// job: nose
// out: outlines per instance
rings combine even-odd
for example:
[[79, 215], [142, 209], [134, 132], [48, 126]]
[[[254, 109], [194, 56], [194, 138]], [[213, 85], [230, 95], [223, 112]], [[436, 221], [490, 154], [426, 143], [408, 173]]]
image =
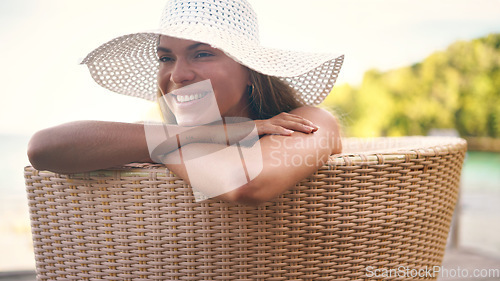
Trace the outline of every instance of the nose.
[[195, 78], [195, 74], [188, 61], [187, 62], [184, 58], [180, 58], [176, 60], [174, 65], [171, 71], [170, 80], [175, 84], [182, 86], [190, 82]]

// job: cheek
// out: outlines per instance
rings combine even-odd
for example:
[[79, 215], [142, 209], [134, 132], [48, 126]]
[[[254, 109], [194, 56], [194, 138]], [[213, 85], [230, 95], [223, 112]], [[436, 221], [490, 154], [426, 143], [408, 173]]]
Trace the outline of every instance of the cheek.
[[229, 94], [236, 99], [245, 93], [248, 83], [249, 79], [249, 75], [247, 70], [239, 65], [236, 67], [234, 66], [221, 73], [213, 78], [214, 78], [213, 84], [217, 84], [219, 86], [218, 89], [227, 94]]
[[218, 102], [221, 107], [228, 106], [232, 106], [239, 102], [245, 96], [246, 90], [246, 83], [234, 75], [232, 75], [220, 80], [212, 81], [212, 85], [213, 85], [216, 96]]

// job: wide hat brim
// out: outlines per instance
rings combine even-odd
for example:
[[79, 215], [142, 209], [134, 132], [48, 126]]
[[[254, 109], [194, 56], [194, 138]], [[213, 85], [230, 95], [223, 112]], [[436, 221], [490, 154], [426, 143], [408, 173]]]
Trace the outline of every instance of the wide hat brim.
[[193, 31], [193, 26], [179, 26], [175, 28], [153, 30], [125, 35], [114, 39], [100, 46], [87, 55], [81, 63], [88, 66], [91, 75], [98, 84], [114, 92], [153, 101], [157, 100], [157, 75], [159, 68], [159, 62], [156, 52], [159, 36], [163, 35], [205, 43], [223, 51], [237, 62], [260, 73], [280, 78], [297, 91], [299, 101], [308, 105], [316, 105], [322, 102], [330, 92], [334, 85], [344, 60], [344, 55], [321, 53], [310, 53], [268, 48], [223, 32], [219, 34], [212, 29], [207, 31], [200, 27]]

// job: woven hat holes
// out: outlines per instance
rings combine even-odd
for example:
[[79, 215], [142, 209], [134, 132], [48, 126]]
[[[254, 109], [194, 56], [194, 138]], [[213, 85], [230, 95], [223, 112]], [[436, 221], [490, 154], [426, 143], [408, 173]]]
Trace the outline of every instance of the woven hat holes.
[[281, 78], [299, 93], [298, 99], [309, 105], [319, 104], [330, 92], [335, 82], [343, 62], [343, 56], [334, 54], [315, 54], [267, 48], [260, 45], [257, 18], [249, 3], [244, 0], [195, 0], [191, 1], [181, 0], [170, 0], [167, 4], [161, 18], [159, 29], [143, 33], [128, 34], [114, 39], [97, 48], [89, 54], [81, 63], [88, 65], [91, 75], [98, 84], [112, 91], [119, 93], [156, 101], [156, 83], [158, 68], [156, 49], [157, 37], [162, 34], [168, 36], [202, 42], [209, 44], [220, 49], [236, 61], [260, 73]]

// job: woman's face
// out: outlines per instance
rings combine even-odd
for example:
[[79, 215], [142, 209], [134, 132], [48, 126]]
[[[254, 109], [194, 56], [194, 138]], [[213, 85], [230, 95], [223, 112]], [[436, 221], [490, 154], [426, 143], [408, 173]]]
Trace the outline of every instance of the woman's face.
[[236, 62], [221, 51], [203, 43], [166, 36], [161, 36], [157, 49], [160, 66], [158, 77], [158, 84], [162, 94], [165, 98], [168, 106], [175, 116], [179, 125], [191, 126], [208, 123], [219, 120], [221, 116], [234, 116], [249, 117], [249, 100], [247, 94], [247, 88], [250, 84], [248, 69]]

